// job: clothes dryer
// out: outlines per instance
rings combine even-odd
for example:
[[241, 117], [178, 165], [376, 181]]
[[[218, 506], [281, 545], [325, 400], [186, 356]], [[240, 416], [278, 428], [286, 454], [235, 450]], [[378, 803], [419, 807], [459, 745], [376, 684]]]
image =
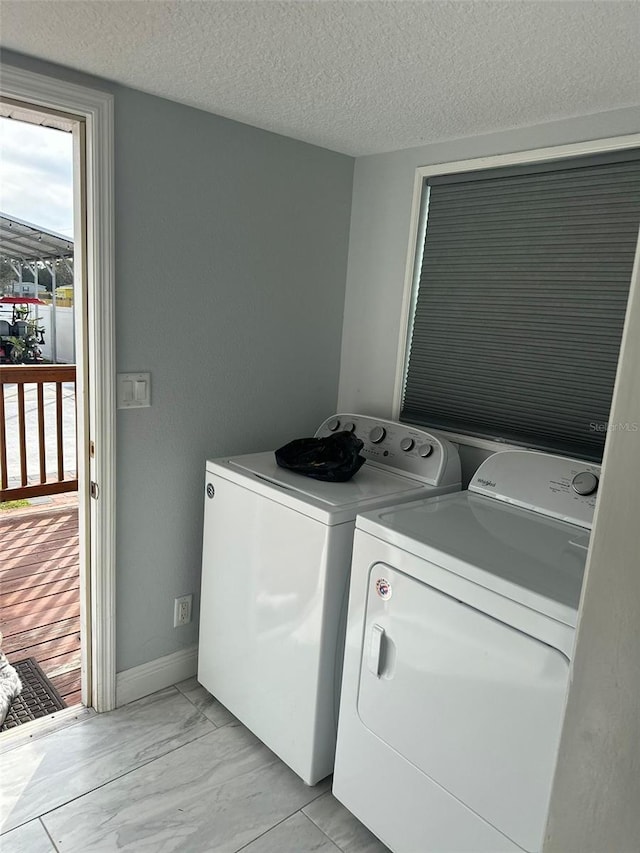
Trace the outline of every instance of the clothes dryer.
[[338, 737], [333, 787], [335, 796], [395, 853], [534, 853], [541, 850], [564, 710], [580, 595], [600, 471], [597, 465], [530, 451], [507, 451], [493, 455], [480, 466], [467, 491], [364, 513], [356, 521]]

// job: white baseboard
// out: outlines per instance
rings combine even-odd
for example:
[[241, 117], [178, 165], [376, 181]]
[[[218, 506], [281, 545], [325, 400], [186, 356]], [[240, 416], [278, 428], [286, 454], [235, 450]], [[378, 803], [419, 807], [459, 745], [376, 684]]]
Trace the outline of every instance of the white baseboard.
[[119, 707], [177, 683], [196, 674], [198, 646], [193, 646], [154, 660], [142, 665], [117, 673], [116, 678], [116, 705]]

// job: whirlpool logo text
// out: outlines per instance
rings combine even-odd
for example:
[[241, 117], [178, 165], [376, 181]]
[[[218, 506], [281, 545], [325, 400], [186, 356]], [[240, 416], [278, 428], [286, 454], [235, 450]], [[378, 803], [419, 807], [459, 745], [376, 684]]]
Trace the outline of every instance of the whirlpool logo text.
[[495, 488], [497, 483], [488, 479], [479, 477], [476, 482], [483, 485], [491, 488]]

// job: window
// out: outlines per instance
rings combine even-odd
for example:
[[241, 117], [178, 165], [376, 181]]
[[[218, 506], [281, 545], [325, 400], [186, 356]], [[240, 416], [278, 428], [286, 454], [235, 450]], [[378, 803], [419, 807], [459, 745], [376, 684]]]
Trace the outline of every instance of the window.
[[614, 382], [640, 220], [640, 148], [607, 154], [427, 178], [423, 188], [423, 230], [416, 265], [414, 303], [400, 420], [434, 428], [591, 459], [601, 459]]

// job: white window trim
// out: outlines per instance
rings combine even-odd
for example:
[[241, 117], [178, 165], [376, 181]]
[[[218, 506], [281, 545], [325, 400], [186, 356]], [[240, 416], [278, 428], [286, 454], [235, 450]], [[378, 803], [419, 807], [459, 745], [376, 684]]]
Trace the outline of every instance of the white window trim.
[[96, 456], [91, 461], [91, 478], [99, 484], [99, 498], [96, 502], [90, 549], [91, 621], [91, 650], [92, 670], [91, 703], [97, 711], [106, 711], [115, 708], [116, 691], [115, 606], [115, 426], [114, 265], [114, 140], [113, 95], [3, 64], [1, 64], [0, 93], [4, 96], [34, 106], [75, 115], [84, 120], [86, 129], [86, 225], [87, 231], [86, 262], [88, 297], [92, 304], [88, 331], [92, 340], [91, 351], [97, 356], [89, 359], [88, 372], [92, 400], [96, 402], [92, 412], [92, 438], [96, 446]]
[[[398, 421], [401, 409], [403, 387], [408, 355], [408, 342], [416, 284], [417, 269], [421, 257], [422, 245], [418, 245], [419, 234], [424, 225], [421, 221], [422, 207], [422, 192], [425, 179], [430, 177], [509, 166], [537, 163], [593, 154], [620, 151], [640, 146], [640, 133], [629, 135], [525, 151], [420, 167], [416, 169], [415, 175], [407, 257], [396, 366], [392, 412], [392, 418]], [[507, 443], [438, 430], [453, 442], [492, 451], [520, 448]]]

